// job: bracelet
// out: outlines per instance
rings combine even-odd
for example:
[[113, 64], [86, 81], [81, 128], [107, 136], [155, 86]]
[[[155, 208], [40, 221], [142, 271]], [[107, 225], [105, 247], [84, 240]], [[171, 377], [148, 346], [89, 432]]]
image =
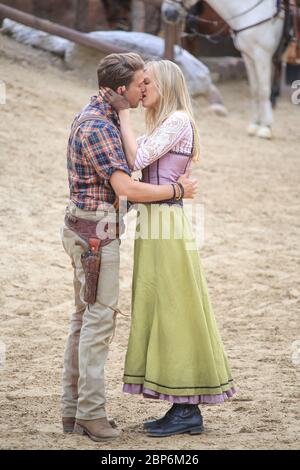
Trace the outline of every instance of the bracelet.
[[175, 196], [175, 200], [177, 201], [181, 199], [182, 193], [181, 189], [178, 183], [175, 183], [176, 187], [178, 191], [178, 195]]
[[174, 185], [174, 200], [178, 200], [179, 187], [178, 187], [177, 183], [173, 183]]
[[181, 199], [185, 198], [184, 197], [184, 193], [185, 193], [183, 185], [181, 183], [177, 183], [179, 186], [181, 190]]
[[170, 184], [172, 185], [173, 191], [173, 195], [172, 199], [174, 200], [176, 197], [175, 183]]

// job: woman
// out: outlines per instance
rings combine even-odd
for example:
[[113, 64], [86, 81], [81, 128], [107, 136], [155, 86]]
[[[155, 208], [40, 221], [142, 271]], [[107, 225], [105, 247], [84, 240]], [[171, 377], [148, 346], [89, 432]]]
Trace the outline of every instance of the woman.
[[[153, 203], [139, 207], [134, 259], [132, 306], [132, 321], [124, 373], [124, 391], [128, 393], [141, 393], [146, 397], [166, 400], [174, 404], [163, 418], [143, 423], [149, 435], [158, 437], [187, 432], [194, 434], [201, 433], [204, 427], [198, 404], [203, 403], [213, 404], [223, 402], [235, 393], [233, 382], [210, 302], [197, 248], [183, 210], [180, 189], [174, 184], [174, 194], [178, 195], [177, 201], [168, 201], [165, 205]], [[142, 170], [143, 181], [155, 184], [173, 184], [189, 167], [192, 160], [197, 160], [199, 155], [199, 138], [184, 77], [179, 67], [170, 61], [162, 60], [148, 63], [145, 72], [145, 90], [142, 103], [146, 110], [147, 134], [136, 141], [130, 123], [129, 110], [119, 108], [111, 97], [111, 102], [119, 112], [122, 138], [127, 160], [133, 170]], [[167, 219], [170, 236], [165, 237], [163, 224]], [[178, 238], [178, 233], [184, 234]]]

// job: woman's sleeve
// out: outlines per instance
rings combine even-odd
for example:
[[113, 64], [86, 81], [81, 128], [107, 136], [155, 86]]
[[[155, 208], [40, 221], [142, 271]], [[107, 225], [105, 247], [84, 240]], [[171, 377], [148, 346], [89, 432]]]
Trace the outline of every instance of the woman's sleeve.
[[170, 116], [149, 136], [144, 137], [137, 140], [138, 147], [137, 154], [134, 166], [134, 170], [140, 170], [148, 166], [170, 151], [182, 138], [189, 129], [190, 125], [190, 121], [188, 115], [182, 112], [175, 112]]

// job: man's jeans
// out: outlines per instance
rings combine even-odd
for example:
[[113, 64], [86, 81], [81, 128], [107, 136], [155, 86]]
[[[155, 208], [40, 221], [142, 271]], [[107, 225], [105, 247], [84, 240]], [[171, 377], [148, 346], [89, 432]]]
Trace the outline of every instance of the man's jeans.
[[[80, 238], [72, 231], [63, 225], [62, 230], [62, 242], [65, 250], [71, 259], [74, 273], [75, 310], [71, 316], [70, 328], [64, 358], [63, 376], [62, 417], [75, 417], [79, 419], [90, 420], [106, 416], [105, 409], [105, 396], [104, 369], [109, 347], [108, 343], [114, 329], [114, 313], [113, 308], [117, 307], [119, 291], [119, 240], [114, 240], [109, 244], [101, 248], [101, 263], [96, 302], [92, 305], [87, 305], [83, 299], [85, 283], [84, 273], [81, 262], [81, 254], [84, 250], [82, 246], [75, 244]], [[78, 209], [72, 202], [68, 205], [70, 214], [90, 220], [100, 220], [108, 214], [108, 212], [100, 211], [95, 212]]]

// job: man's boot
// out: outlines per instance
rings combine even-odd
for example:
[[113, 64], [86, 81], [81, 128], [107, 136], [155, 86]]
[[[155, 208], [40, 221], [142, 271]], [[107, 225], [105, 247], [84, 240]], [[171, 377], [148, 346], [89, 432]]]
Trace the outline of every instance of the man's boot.
[[87, 435], [91, 440], [98, 441], [107, 440], [119, 437], [121, 433], [121, 431], [114, 429], [108, 421], [106, 417], [102, 417], [104, 418], [100, 418], [92, 420], [86, 420], [76, 419], [74, 429], [74, 433], [82, 435]]
[[65, 433], [73, 433], [74, 429], [75, 422], [75, 418], [71, 417], [62, 417], [62, 421], [63, 431]]
[[[76, 421], [75, 417], [62, 417], [62, 421], [63, 433], [73, 433], [74, 431], [75, 421]], [[117, 425], [114, 419], [112, 418], [110, 419], [108, 419], [109, 424], [113, 427], [111, 428], [117, 428]]]

